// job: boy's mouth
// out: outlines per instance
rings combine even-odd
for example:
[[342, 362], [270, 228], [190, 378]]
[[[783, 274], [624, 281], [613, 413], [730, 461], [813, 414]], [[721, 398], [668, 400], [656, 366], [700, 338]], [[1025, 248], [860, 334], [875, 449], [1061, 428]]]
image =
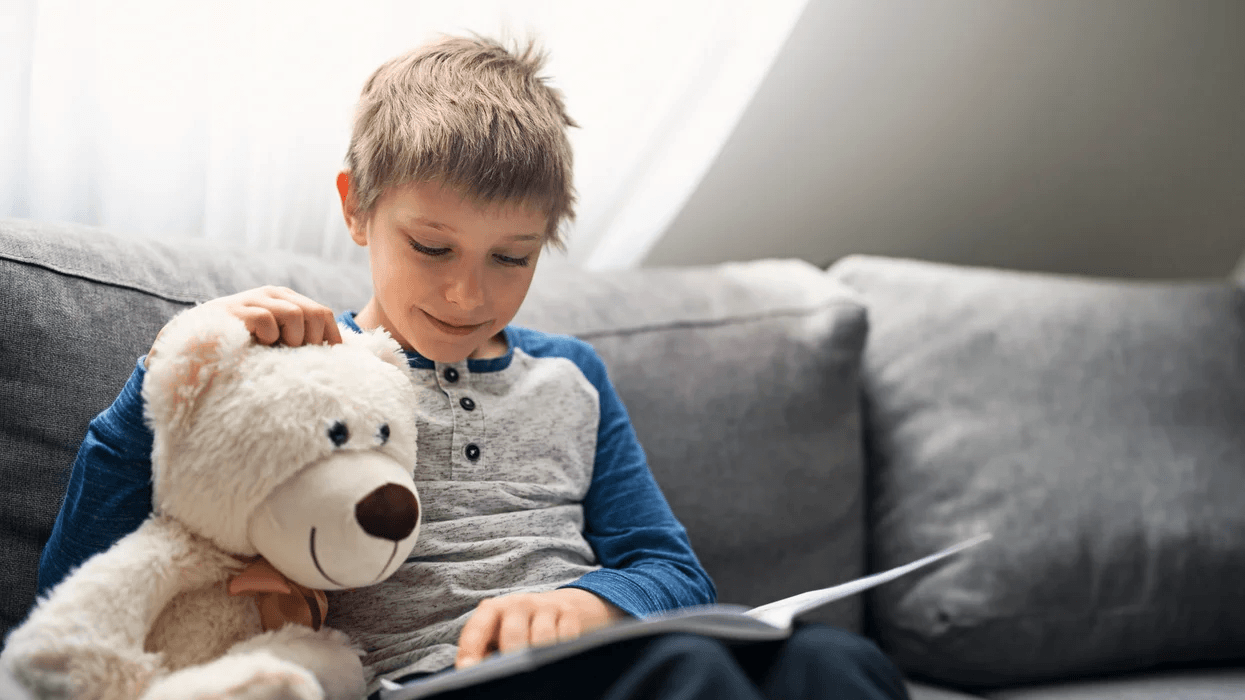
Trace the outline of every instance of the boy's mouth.
[[473, 324], [467, 325], [457, 325], [445, 322], [425, 311], [421, 310], [434, 326], [443, 332], [453, 335], [465, 336], [473, 332], [486, 325], [486, 323]]

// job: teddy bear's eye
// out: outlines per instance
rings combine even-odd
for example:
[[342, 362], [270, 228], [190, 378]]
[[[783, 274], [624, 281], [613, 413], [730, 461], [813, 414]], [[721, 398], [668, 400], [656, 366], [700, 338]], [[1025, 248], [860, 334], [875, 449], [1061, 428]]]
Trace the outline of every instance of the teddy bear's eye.
[[335, 421], [327, 428], [327, 437], [332, 441], [335, 446], [340, 447], [349, 440], [349, 431], [346, 425], [343, 421]]
[[381, 445], [384, 445], [388, 440], [390, 436], [390, 429], [387, 423], [379, 425], [378, 433], [378, 437]]

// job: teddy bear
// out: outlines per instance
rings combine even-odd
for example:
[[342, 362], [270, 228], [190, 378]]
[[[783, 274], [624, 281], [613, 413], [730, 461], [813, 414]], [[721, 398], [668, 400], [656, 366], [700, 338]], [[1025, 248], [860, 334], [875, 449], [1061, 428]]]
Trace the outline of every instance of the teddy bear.
[[177, 314], [153, 344], [142, 388], [146, 420], [152, 431], [153, 512], [139, 529], [85, 562], [37, 602], [25, 622], [10, 633], [2, 657], [4, 664], [36, 697], [162, 700], [168, 698], [296, 698], [302, 700], [359, 700], [366, 689], [360, 655], [345, 634], [325, 626], [326, 591], [359, 587], [383, 581], [405, 561], [419, 536], [421, 506], [413, 478], [416, 456], [415, 399], [406, 359], [398, 343], [381, 330], [359, 334], [342, 327], [343, 343], [291, 347], [259, 345], [239, 320], [209, 303]]

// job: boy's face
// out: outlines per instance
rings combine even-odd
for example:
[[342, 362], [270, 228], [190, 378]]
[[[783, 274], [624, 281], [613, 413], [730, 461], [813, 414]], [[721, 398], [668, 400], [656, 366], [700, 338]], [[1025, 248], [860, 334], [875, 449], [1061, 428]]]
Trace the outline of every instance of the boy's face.
[[337, 179], [347, 223], [355, 243], [368, 247], [373, 281], [373, 297], [356, 318], [362, 328], [383, 327], [401, 344], [436, 362], [456, 363], [468, 357], [494, 357], [505, 353], [505, 341], [495, 337], [512, 320], [528, 292], [544, 237], [547, 214], [514, 205], [479, 206], [453, 189], [434, 183], [408, 185], [386, 191], [378, 200], [371, 216], [365, 219], [353, 214], [346, 203], [349, 174], [343, 173]]

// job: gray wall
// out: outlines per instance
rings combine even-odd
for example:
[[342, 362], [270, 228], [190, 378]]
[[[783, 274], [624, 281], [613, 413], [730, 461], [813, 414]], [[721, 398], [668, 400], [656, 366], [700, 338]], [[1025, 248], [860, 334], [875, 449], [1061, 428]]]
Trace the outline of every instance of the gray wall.
[[857, 252], [1061, 272], [1122, 276], [1173, 277], [1229, 274], [1245, 249], [1245, 1], [1124, 0], [812, 0], [720, 156], [644, 265], [703, 263], [791, 255], [820, 264]]

